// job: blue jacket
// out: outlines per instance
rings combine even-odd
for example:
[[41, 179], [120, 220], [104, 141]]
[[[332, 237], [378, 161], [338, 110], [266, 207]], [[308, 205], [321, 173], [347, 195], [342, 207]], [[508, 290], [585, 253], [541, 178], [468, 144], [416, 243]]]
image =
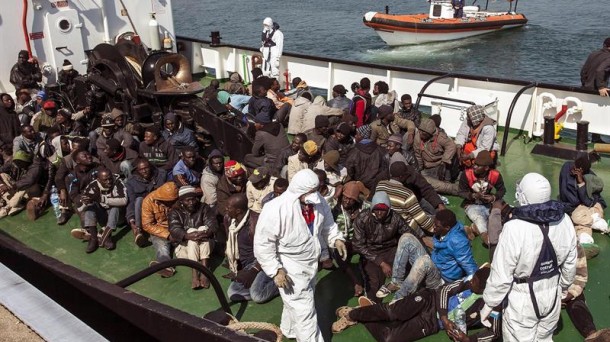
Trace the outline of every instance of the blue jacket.
[[[567, 205], [566, 210], [567, 213], [571, 213], [577, 206], [582, 205], [589, 207], [591, 207], [598, 203], [605, 209], [607, 206], [600, 193], [593, 194], [593, 198], [590, 198], [587, 193], [586, 186], [578, 187], [575, 176], [570, 175], [571, 170], [574, 165], [574, 162], [568, 160], [562, 167], [559, 178], [559, 197], [560, 201]], [[590, 169], [589, 173], [595, 175]]]
[[434, 244], [434, 248], [431, 255], [432, 260], [439, 270], [443, 279], [448, 282], [452, 282], [474, 273], [478, 268], [472, 254], [471, 246], [463, 227], [462, 223], [457, 222], [443, 238], [433, 237]]

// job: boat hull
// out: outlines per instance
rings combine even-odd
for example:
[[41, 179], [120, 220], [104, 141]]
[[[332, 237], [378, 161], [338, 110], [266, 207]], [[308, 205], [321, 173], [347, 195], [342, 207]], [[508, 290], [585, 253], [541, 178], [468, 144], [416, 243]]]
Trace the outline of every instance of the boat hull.
[[409, 45], [461, 39], [493, 32], [500, 30], [524, 26], [527, 22], [527, 18], [521, 14], [505, 14], [481, 17], [475, 17], [455, 19], [430, 19], [426, 14], [406, 15], [395, 15], [375, 13], [367, 13], [363, 18], [364, 25], [373, 29], [389, 46]]

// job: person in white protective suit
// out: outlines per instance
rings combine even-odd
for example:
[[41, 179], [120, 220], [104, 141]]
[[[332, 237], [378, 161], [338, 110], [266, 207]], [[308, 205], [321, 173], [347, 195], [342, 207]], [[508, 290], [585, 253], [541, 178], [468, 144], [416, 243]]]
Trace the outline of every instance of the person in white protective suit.
[[507, 301], [503, 314], [503, 341], [551, 341], [560, 315], [562, 289], [567, 289], [574, 280], [577, 256], [575, 231], [571, 219], [560, 209], [553, 215], [539, 215], [543, 207], [551, 205], [554, 201], [550, 201], [551, 187], [547, 179], [536, 173], [527, 173], [517, 185], [516, 197], [520, 205], [519, 210], [533, 213], [529, 216], [510, 220], [504, 224], [494, 256], [490, 275], [483, 296], [485, 304], [480, 314], [481, 322], [485, 325], [492, 308], [502, 303], [506, 297]]
[[265, 204], [258, 220], [254, 240], [254, 253], [264, 272], [274, 280], [279, 289], [283, 304], [283, 309], [280, 327], [286, 337], [305, 342], [324, 341], [318, 326], [314, 300], [314, 290], [320, 252], [320, 239], [325, 239], [329, 246], [335, 246], [344, 260], [347, 254], [343, 236], [334, 221], [331, 209], [318, 192], [318, 176], [311, 170], [305, 169], [296, 173], [285, 193]]
[[284, 35], [279, 29], [279, 25], [273, 22], [272, 18], [266, 17], [263, 22], [263, 29], [261, 37], [262, 46], [261, 46], [260, 50], [263, 55], [264, 62], [263, 69], [264, 75], [274, 78], [279, 79], [280, 75], [279, 70], [280, 62], [280, 58], [283, 52]]

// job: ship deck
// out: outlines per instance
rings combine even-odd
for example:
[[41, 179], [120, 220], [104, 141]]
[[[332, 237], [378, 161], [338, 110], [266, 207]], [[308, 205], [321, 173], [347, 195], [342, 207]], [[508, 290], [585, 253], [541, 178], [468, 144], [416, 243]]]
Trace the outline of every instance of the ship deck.
[[[23, 213], [13, 217], [1, 219], [0, 230], [38, 251], [113, 284], [147, 267], [149, 262], [154, 259], [153, 247], [139, 248], [135, 245], [129, 228], [120, 229], [117, 235], [117, 249], [113, 251], [100, 250], [90, 255], [85, 254], [85, 243], [70, 236], [70, 230], [78, 227], [79, 221], [75, 215], [65, 226], [56, 226], [51, 210], [35, 222], [29, 221]], [[190, 290], [190, 270], [180, 267], [175, 277], [163, 279], [155, 275], [131, 286], [129, 290], [197, 316], [219, 308], [219, 303], [212, 290]], [[535, 143], [524, 143], [524, 139], [515, 132], [511, 132], [507, 155], [499, 158], [501, 164], [499, 168], [505, 180], [507, 190], [506, 201], [514, 205], [515, 182], [528, 172], [538, 172], [546, 176], [554, 187], [553, 196], [558, 194], [558, 177], [563, 160], [529, 154]], [[609, 303], [610, 289], [607, 285], [610, 280], [610, 259], [607, 255], [610, 251], [610, 240], [608, 236], [595, 233], [594, 238], [601, 249], [600, 255], [589, 261], [589, 280], [585, 295], [598, 328], [610, 327], [610, 307]], [[334, 310], [341, 305], [357, 305], [356, 298], [351, 297], [352, 289], [346, 277], [339, 270], [319, 272], [316, 296], [319, 323], [327, 341], [331, 339], [330, 327], [335, 318]], [[280, 298], [276, 298], [267, 304], [241, 303], [232, 303], [233, 313], [242, 321], [264, 321], [279, 324], [282, 306]], [[333, 341], [373, 341], [372, 337], [362, 325], [356, 325], [339, 334], [331, 336]], [[555, 341], [575, 341], [582, 340], [564, 310], [559, 327]], [[602, 158], [601, 162], [592, 167], [601, 178], [610, 185], [610, 159]], [[480, 264], [487, 260], [488, 251], [477, 237], [472, 243], [476, 261]], [[229, 271], [222, 267], [220, 258], [216, 258], [212, 264], [213, 270], [225, 290], [230, 282], [220, 276]], [[467, 222], [463, 210], [459, 207], [460, 199], [450, 196], [450, 206], [463, 222]], [[447, 336], [443, 331], [424, 340], [427, 341], [447, 341]]]

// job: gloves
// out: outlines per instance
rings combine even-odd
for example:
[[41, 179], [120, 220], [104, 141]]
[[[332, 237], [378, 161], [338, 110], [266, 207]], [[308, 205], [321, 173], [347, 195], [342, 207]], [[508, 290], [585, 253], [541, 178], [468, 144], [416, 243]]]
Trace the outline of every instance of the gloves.
[[344, 262], [347, 258], [347, 249], [344, 241], [340, 240], [336, 240], [335, 243], [335, 247], [337, 250], [337, 251], [341, 257], [341, 258]]
[[273, 279], [278, 288], [283, 288], [287, 291], [288, 291], [292, 288], [293, 282], [289, 276], [287, 274], [286, 270], [282, 268], [280, 268], [277, 273], [274, 277]]
[[241, 283], [244, 287], [249, 289], [252, 285], [252, 284], [260, 270], [254, 267], [250, 267], [252, 268], [239, 270], [234, 280], [237, 282]]
[[483, 308], [481, 309], [480, 314], [480, 320], [483, 325], [488, 328], [491, 328], [492, 324], [490, 323], [488, 319], [491, 312], [492, 312], [492, 308], [485, 304]]

